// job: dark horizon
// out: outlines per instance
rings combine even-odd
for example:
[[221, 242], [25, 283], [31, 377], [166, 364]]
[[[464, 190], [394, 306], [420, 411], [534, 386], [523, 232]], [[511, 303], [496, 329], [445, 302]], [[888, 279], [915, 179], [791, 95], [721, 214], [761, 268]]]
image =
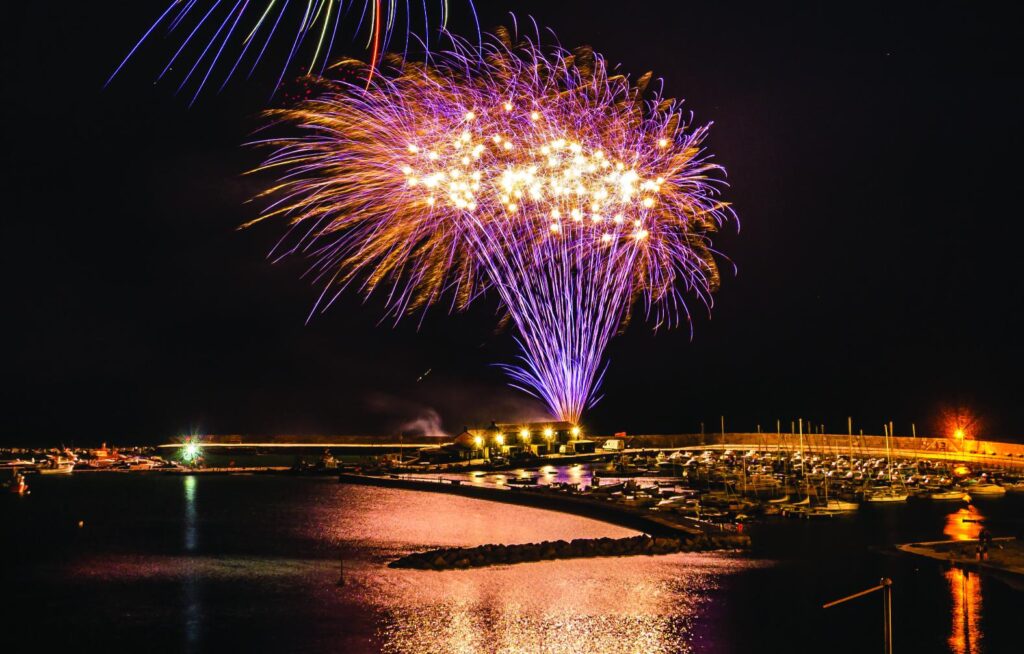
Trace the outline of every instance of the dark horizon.
[[[714, 122], [707, 147], [726, 168], [742, 230], [727, 227], [714, 242], [739, 268], [726, 264], [711, 320], [696, 302], [693, 339], [685, 329], [653, 334], [640, 315], [611, 345], [603, 401], [583, 418], [592, 432], [666, 433], [715, 432], [724, 413], [727, 431], [769, 430], [800, 417], [845, 434], [847, 415], [868, 434], [892, 420], [897, 434], [936, 434], [944, 412], [963, 406], [980, 418], [977, 435], [1024, 441], [1024, 407], [1016, 396], [1024, 363], [1024, 282], [1016, 264], [1016, 211], [1024, 86], [1018, 14], [958, 1], [909, 7], [878, 4], [823, 6], [649, 2], [621, 11], [595, 11], [594, 3], [519, 1], [516, 14], [555, 29], [563, 46], [588, 44], [633, 77], [652, 69], [670, 97], [684, 98], [697, 123]], [[0, 445], [156, 443], [187, 432], [263, 434], [391, 434], [437, 420], [449, 434], [467, 425], [542, 416], [542, 405], [508, 386], [496, 364], [516, 355], [510, 333], [494, 332], [494, 298], [453, 316], [438, 307], [422, 321], [380, 324], [382, 305], [350, 294], [305, 325], [318, 289], [300, 277], [307, 263], [296, 258], [273, 266], [265, 256], [284, 230], [280, 223], [236, 231], [259, 210], [250, 200], [268, 179], [245, 176], [263, 153], [241, 146], [260, 125], [276, 69], [265, 65], [252, 81], [202, 96], [192, 109], [172, 85], [151, 83], [169, 54], [166, 44], [149, 49], [106, 89], [102, 83], [167, 2], [18, 7], [7, 25], [3, 48], [8, 184], [6, 299], [11, 351]], [[509, 22], [505, 10], [477, 2], [482, 28]], [[451, 30], [468, 37], [476, 30], [465, 13], [453, 16]], [[366, 57], [354, 43], [347, 53]]]

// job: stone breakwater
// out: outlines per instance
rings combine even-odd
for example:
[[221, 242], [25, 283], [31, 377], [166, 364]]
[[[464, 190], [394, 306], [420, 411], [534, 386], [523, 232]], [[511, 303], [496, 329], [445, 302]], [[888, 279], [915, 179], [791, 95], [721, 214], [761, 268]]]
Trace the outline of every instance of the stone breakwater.
[[750, 548], [750, 537], [744, 534], [724, 533], [720, 534], [704, 534], [688, 538], [636, 536], [618, 539], [609, 538], [562, 540], [537, 543], [507, 545], [491, 544], [468, 548], [448, 548], [407, 555], [390, 563], [388, 567], [427, 570], [460, 569], [548, 560], [613, 556], [650, 555], [705, 551], [746, 549]]

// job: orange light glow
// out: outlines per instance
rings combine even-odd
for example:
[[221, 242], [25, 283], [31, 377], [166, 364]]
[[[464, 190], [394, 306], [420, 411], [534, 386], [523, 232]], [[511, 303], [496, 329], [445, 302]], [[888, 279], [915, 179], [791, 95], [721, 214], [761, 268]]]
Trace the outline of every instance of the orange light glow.
[[975, 440], [983, 427], [981, 419], [971, 409], [961, 406], [943, 408], [935, 425], [939, 434], [960, 442], [967, 440]]
[[957, 568], [952, 568], [944, 574], [949, 583], [952, 600], [951, 631], [949, 641], [950, 650], [956, 654], [974, 654], [979, 651], [982, 634], [979, 624], [979, 618], [982, 604], [981, 585], [978, 576]]
[[985, 518], [972, 504], [946, 516], [946, 523], [942, 533], [954, 540], [961, 541], [977, 539], [982, 528], [981, 520]]

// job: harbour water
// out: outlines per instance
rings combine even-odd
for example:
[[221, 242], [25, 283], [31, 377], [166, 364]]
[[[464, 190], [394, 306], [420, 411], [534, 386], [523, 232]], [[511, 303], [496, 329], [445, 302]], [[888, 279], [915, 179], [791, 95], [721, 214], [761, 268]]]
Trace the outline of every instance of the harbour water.
[[881, 598], [875, 595], [824, 611], [820, 604], [876, 584], [882, 575], [894, 578], [895, 651], [969, 654], [1020, 651], [1019, 610], [1024, 595], [1000, 581], [889, 552], [887, 544], [973, 536], [978, 524], [962, 518], [1000, 520], [1024, 518], [1024, 502], [1019, 495], [961, 505], [921, 501], [898, 506], [864, 507], [854, 516], [820, 522], [775, 520], [751, 527], [756, 549], [752, 556], [681, 554], [652, 557], [580, 559], [442, 572], [389, 569], [386, 564], [401, 554], [436, 547], [632, 535], [628, 529], [554, 512], [427, 493], [342, 485], [328, 478], [248, 475], [107, 475], [102, 473], [33, 479], [31, 496], [3, 498], [3, 586], [7, 599], [5, 641], [30, 648], [124, 651], [541, 652], [881, 652]]

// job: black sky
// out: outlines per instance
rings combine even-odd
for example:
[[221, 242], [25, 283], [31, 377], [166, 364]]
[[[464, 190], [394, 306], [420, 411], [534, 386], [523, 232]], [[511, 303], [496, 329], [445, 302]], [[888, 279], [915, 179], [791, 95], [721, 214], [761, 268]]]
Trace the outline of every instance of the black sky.
[[[671, 96], [685, 98], [698, 121], [715, 121], [709, 146], [727, 169], [742, 231], [726, 230], [715, 243], [737, 263], [738, 274], [725, 273], [712, 320], [697, 319], [693, 341], [684, 330], [653, 335], [639, 320], [612, 343], [604, 401], [585, 418], [594, 431], [692, 431], [725, 413], [727, 429], [749, 429], [800, 416], [843, 430], [847, 414], [869, 433], [893, 419], [900, 434], [914, 421], [923, 432], [943, 406], [964, 404], [982, 415], [987, 435], [1024, 435], [1022, 282], [1018, 235], [1023, 123], [1021, 16], [978, 2], [880, 3], [506, 1], [478, 0], [482, 25], [505, 23], [508, 8], [556, 29], [564, 46], [589, 43], [634, 76], [653, 69]], [[102, 82], [164, 4], [160, 2], [24, 3], [7, 11], [2, 44], [5, 148], [4, 257], [5, 392], [0, 444], [156, 442], [190, 429], [221, 433], [391, 433], [435, 410], [449, 431], [466, 423], [539, 414], [540, 407], [508, 388], [494, 364], [513, 356], [511, 336], [494, 332], [493, 302], [452, 317], [437, 311], [422, 324], [378, 325], [380, 305], [349, 296], [308, 325], [303, 324], [317, 291], [301, 278], [303, 261], [272, 265], [265, 258], [281, 226], [234, 231], [258, 210], [249, 200], [262, 180], [241, 175], [259, 161], [259, 152], [239, 147], [260, 121], [275, 69], [186, 107], [188, 96], [151, 81], [173, 49], [159, 42], [105, 90]], [[451, 29], [469, 36], [472, 24], [455, 18]]]

